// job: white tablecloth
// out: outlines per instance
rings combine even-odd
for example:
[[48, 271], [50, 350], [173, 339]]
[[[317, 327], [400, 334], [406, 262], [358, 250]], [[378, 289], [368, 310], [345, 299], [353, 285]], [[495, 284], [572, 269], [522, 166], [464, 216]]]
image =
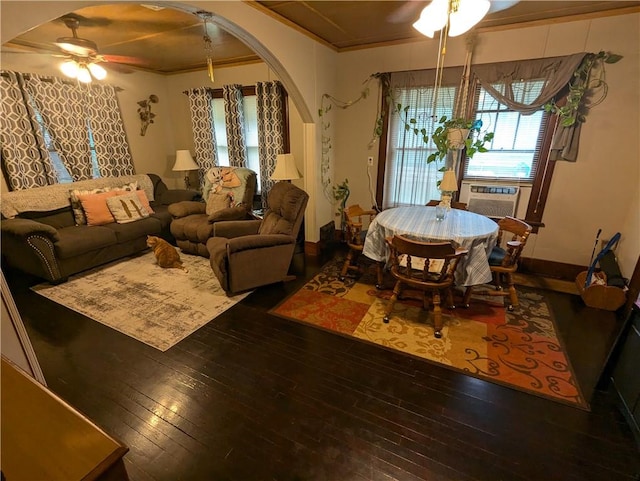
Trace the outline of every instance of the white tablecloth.
[[384, 239], [395, 234], [401, 234], [417, 240], [432, 242], [451, 240], [470, 252], [460, 263], [456, 272], [456, 285], [463, 286], [482, 284], [490, 282], [492, 278], [488, 261], [488, 257], [497, 240], [498, 224], [487, 217], [467, 211], [454, 209], [449, 210], [443, 221], [436, 221], [435, 217], [436, 207], [412, 206], [388, 209], [378, 214], [368, 229], [363, 251], [364, 255], [378, 262], [386, 262], [390, 253]]

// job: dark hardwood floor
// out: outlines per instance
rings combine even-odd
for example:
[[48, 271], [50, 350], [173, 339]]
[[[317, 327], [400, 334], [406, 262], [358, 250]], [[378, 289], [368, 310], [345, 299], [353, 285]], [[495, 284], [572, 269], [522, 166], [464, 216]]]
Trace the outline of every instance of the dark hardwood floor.
[[[124, 459], [132, 481], [168, 480], [382, 480], [487, 481], [562, 480], [640, 480], [640, 457], [630, 430], [615, 405], [615, 397], [598, 380], [620, 321], [584, 306], [578, 296], [548, 292], [548, 298], [583, 391], [590, 399], [590, 412], [493, 384], [423, 361], [276, 317], [266, 312], [303, 283], [305, 275], [292, 282], [262, 288], [172, 348], [163, 353], [32, 293], [28, 288], [34, 280], [5, 272], [50, 388], [131, 449]], [[311, 276], [321, 264], [308, 258], [305, 276]]]

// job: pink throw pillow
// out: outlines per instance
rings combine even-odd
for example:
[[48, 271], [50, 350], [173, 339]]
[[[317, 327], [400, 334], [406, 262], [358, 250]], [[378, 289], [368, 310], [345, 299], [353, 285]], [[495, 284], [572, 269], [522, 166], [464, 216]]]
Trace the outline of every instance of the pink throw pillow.
[[120, 191], [109, 191], [107, 192], [92, 194], [81, 194], [77, 195], [87, 218], [87, 224], [96, 226], [116, 222], [108, 207], [106, 199], [117, 196], [119, 192], [123, 194], [128, 192]]

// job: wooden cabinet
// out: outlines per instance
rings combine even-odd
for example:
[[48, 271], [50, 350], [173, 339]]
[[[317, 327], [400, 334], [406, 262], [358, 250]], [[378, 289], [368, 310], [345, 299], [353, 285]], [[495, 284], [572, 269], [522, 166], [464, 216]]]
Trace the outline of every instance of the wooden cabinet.
[[126, 481], [128, 477], [122, 458], [129, 449], [108, 435], [97, 426], [23, 371], [2, 356], [1, 367], [1, 391], [2, 395], [1, 412], [1, 469], [7, 480], [25, 480], [72, 481], [77, 480]]
[[629, 422], [639, 445], [640, 445], [640, 308], [637, 302], [632, 310], [630, 322], [626, 335], [620, 347], [619, 356], [612, 373], [612, 380], [614, 388], [618, 395], [620, 400], [622, 409], [625, 416]]

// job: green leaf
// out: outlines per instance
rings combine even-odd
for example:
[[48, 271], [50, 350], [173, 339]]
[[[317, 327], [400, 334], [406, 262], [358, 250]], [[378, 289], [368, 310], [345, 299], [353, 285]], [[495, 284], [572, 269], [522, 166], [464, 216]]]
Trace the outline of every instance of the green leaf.
[[624, 57], [623, 56], [616, 54], [610, 54], [604, 59], [605, 63], [611, 64], [616, 63], [622, 59]]
[[575, 122], [575, 120], [573, 117], [569, 117], [562, 120], [561, 125], [564, 127], [568, 127], [572, 126]]

